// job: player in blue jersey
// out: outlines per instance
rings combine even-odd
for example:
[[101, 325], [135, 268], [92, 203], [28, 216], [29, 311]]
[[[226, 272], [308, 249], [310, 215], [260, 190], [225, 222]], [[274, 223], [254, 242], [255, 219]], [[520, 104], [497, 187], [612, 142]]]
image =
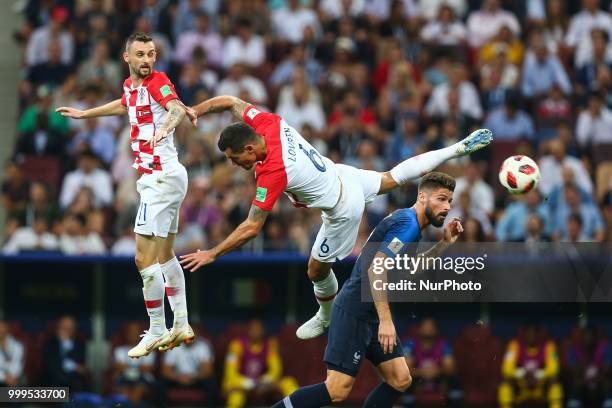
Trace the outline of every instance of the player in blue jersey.
[[[362, 299], [362, 279], [370, 279], [374, 276], [373, 265], [384, 265], [385, 258], [395, 258], [397, 254], [408, 253], [421, 238], [421, 232], [427, 225], [442, 226], [450, 209], [455, 183], [453, 178], [443, 173], [431, 172], [423, 176], [419, 184], [417, 200], [413, 207], [397, 210], [380, 222], [371, 234], [354, 266], [350, 277], [341, 290], [333, 306], [332, 317], [324, 360], [328, 369], [326, 382], [300, 388], [289, 396], [275, 404], [272, 408], [316, 408], [345, 400], [351, 391], [363, 359], [367, 358], [377, 367], [383, 382], [370, 393], [363, 406], [367, 408], [390, 408], [404, 391], [410, 386], [412, 380], [393, 321], [388, 301], [385, 296], [372, 293], [374, 302]], [[445, 226], [443, 239], [422, 255], [426, 257], [435, 257], [456, 241], [463, 229], [458, 219], [453, 219]]]

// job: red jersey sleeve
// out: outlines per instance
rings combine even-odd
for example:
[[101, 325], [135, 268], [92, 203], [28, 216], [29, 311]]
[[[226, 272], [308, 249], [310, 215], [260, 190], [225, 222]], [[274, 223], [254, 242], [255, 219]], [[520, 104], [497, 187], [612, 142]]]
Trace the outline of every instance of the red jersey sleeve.
[[127, 107], [127, 102], [125, 94], [125, 91], [122, 95], [121, 100], [121, 104], [126, 107]]
[[147, 84], [147, 88], [150, 94], [154, 99], [157, 102], [165, 108], [167, 103], [172, 100], [179, 99], [176, 91], [174, 86], [164, 72], [156, 72], [151, 81]]
[[287, 183], [287, 178], [284, 169], [278, 169], [261, 174], [256, 176], [256, 195], [252, 202], [255, 205], [265, 211], [271, 211], [286, 187]]
[[250, 104], [246, 109], [243, 114], [243, 121], [249, 125], [259, 134], [264, 134], [268, 127], [277, 125], [280, 120], [280, 116], [275, 114], [262, 111], [258, 108]]

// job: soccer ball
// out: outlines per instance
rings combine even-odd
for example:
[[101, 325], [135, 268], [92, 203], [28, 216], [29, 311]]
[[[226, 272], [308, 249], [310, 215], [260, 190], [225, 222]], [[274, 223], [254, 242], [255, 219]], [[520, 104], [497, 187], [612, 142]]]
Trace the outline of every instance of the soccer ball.
[[512, 194], [525, 194], [537, 187], [540, 179], [540, 174], [538, 166], [535, 161], [528, 157], [523, 155], [517, 155], [507, 158], [503, 163], [499, 172], [499, 179], [501, 184]]

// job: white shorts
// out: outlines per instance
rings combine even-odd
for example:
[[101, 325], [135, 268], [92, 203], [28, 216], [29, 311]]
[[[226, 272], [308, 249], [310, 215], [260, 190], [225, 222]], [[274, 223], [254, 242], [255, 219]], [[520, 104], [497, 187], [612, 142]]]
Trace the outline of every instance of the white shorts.
[[366, 204], [374, 200], [379, 192], [382, 177], [380, 173], [374, 171], [364, 170], [341, 164], [336, 164], [338, 169], [342, 187], [341, 197], [335, 207], [329, 210], [322, 210], [322, 225], [317, 235], [311, 254], [313, 258], [321, 262], [333, 263], [350, 255], [352, 251], [358, 236], [359, 227]]
[[188, 179], [186, 170], [182, 164], [170, 162], [162, 165], [163, 170], [144, 174], [137, 180], [137, 190], [140, 196], [140, 203], [135, 222], [134, 232], [143, 235], [152, 235], [165, 238], [170, 233], [178, 233], [179, 210], [187, 191]]

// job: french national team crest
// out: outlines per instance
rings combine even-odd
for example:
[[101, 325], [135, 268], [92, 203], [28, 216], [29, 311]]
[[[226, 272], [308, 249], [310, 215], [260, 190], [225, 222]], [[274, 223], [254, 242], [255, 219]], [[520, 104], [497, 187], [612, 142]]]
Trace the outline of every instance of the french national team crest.
[[394, 254], [398, 254], [401, 249], [402, 249], [404, 245], [401, 240], [396, 237], [394, 237], [392, 241], [388, 244], [388, 249], [391, 250]]

